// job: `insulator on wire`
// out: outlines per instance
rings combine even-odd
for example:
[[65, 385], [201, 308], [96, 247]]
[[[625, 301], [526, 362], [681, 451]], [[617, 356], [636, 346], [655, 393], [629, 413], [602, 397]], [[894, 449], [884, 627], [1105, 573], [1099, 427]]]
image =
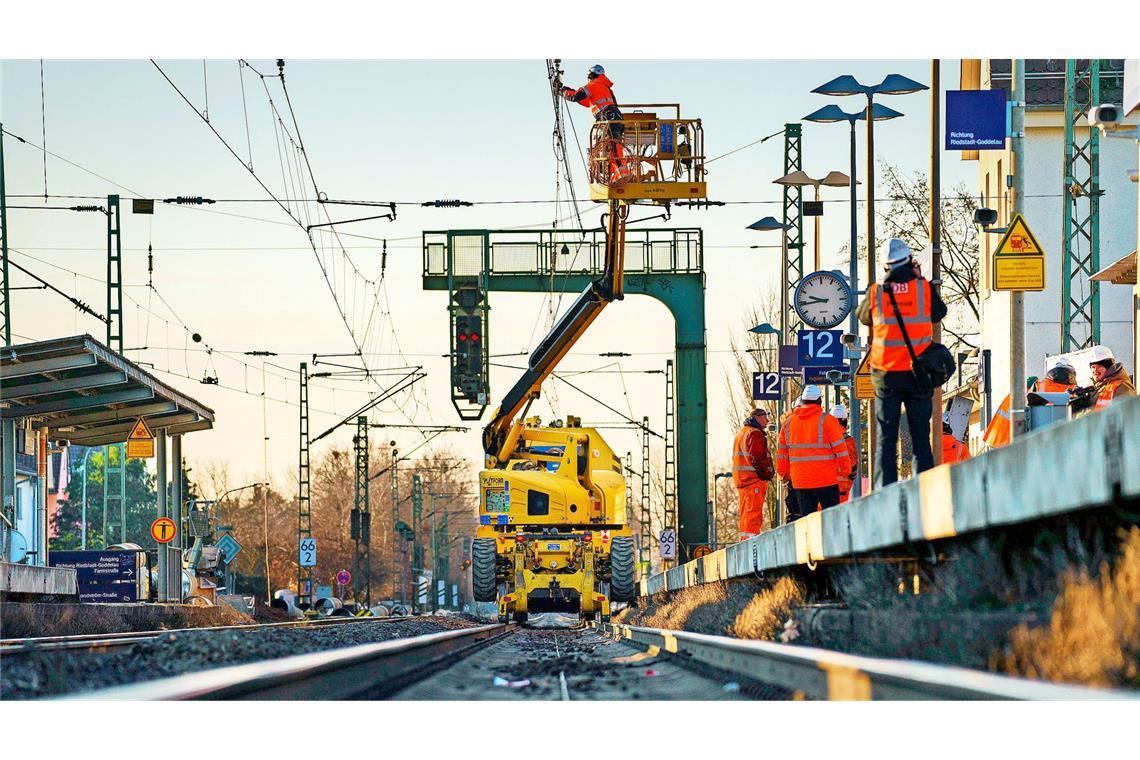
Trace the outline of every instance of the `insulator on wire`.
[[201, 196], [178, 196], [173, 198], [162, 199], [164, 203], [180, 205], [194, 205], [213, 204], [217, 202], [213, 199], [205, 198]]
[[450, 207], [473, 206], [472, 202], [465, 201], [457, 199], [438, 199], [436, 200], [422, 203], [422, 207], [435, 207], [439, 208]]

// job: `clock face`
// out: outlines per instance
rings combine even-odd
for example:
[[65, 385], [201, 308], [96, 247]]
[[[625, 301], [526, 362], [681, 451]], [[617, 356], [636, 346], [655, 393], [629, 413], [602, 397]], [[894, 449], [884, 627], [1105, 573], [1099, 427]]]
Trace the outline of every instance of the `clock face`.
[[851, 293], [845, 279], [836, 273], [828, 271], [819, 271], [804, 276], [794, 294], [794, 307], [796, 312], [805, 323], [817, 329], [829, 329], [838, 325], [848, 316], [853, 306]]

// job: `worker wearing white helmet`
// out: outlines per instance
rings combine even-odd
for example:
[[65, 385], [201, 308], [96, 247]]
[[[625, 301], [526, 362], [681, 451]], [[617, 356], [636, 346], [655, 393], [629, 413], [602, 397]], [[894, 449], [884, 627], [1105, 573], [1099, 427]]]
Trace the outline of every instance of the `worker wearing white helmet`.
[[883, 243], [880, 250], [886, 274], [882, 283], [872, 283], [857, 310], [858, 320], [871, 329], [871, 344], [868, 358], [876, 394], [875, 415], [878, 428], [875, 474], [876, 486], [890, 484], [898, 479], [897, 454], [899, 425], [904, 404], [918, 473], [933, 468], [934, 462], [930, 441], [933, 389], [920, 382], [914, 371], [915, 360], [933, 345], [933, 325], [946, 317], [947, 309], [935, 285], [925, 280], [909, 246], [901, 239], [891, 238]]
[[845, 477], [841, 477], [838, 482], [840, 493], [840, 502], [843, 503], [849, 500], [857, 468], [857, 454], [855, 442], [848, 430], [849, 418], [848, 411], [845, 405], [838, 403], [832, 406], [829, 414], [837, 420], [844, 430], [844, 440], [851, 463], [851, 470]]
[[1097, 345], [1092, 348], [1089, 362], [1095, 381], [1093, 387], [1096, 395], [1095, 406], [1097, 410], [1105, 408], [1117, 399], [1136, 395], [1136, 388], [1121, 362], [1117, 361], [1111, 350], [1104, 345]]
[[795, 490], [794, 511], [789, 510], [789, 521], [840, 503], [839, 480], [849, 475], [851, 468], [843, 427], [836, 418], [824, 413], [822, 407], [822, 392], [817, 385], [806, 385], [801, 397], [802, 404], [793, 411], [779, 432], [777, 456], [777, 472], [783, 477], [789, 479]]

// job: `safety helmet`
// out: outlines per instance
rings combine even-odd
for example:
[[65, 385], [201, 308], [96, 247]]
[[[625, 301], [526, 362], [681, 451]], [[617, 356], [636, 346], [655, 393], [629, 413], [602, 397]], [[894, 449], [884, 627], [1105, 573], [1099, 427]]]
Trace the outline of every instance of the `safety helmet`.
[[882, 244], [880, 251], [884, 269], [892, 269], [902, 265], [909, 261], [914, 254], [904, 241], [896, 238], [891, 238]]
[[838, 419], [843, 420], [848, 419], [848, 412], [844, 404], [834, 404], [830, 411], [830, 415]]
[[822, 400], [822, 392], [818, 385], [810, 384], [805, 386], [800, 399], [804, 402], [817, 402]]
[[1089, 360], [1090, 365], [1105, 362], [1114, 363], [1116, 360], [1114, 355], [1110, 349], [1106, 346], [1101, 345], [1097, 345], [1092, 348]]
[[1046, 376], [1053, 381], [1065, 385], [1074, 385], [1076, 382], [1076, 370], [1068, 359], [1063, 357], [1056, 364], [1047, 371]]
[[588, 72], [588, 76], [595, 77], [605, 75], [605, 68], [598, 63], [590, 68]]

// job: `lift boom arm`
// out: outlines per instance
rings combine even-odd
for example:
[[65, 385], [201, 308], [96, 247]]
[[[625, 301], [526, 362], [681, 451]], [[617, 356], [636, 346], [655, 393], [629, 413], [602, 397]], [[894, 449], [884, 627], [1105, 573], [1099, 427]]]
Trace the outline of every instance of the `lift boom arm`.
[[610, 301], [623, 299], [624, 243], [629, 206], [623, 201], [610, 200], [607, 218], [604, 268], [602, 275], [591, 283], [559, 319], [531, 354], [527, 369], [507, 394], [483, 432], [483, 443], [489, 467], [508, 460], [522, 430], [522, 422], [515, 419], [527, 405], [539, 396], [541, 385]]

